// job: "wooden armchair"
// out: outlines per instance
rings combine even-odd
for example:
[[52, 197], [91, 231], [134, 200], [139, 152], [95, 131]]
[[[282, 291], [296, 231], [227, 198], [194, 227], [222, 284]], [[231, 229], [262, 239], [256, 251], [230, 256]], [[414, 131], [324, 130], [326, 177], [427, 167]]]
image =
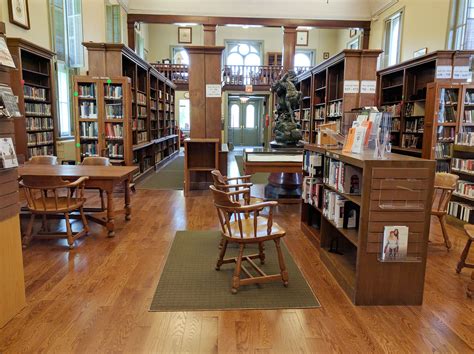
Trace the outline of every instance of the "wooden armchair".
[[[103, 166], [111, 166], [110, 159], [106, 157], [85, 157], [82, 162], [82, 165]], [[100, 199], [101, 203], [101, 209], [102, 211], [106, 210], [106, 206], [103, 193], [103, 190], [99, 188], [85, 188], [87, 189], [98, 190], [99, 192]]]
[[[223, 176], [219, 170], [212, 170], [211, 173], [214, 182], [214, 186], [218, 189], [222, 191], [227, 192], [237, 191], [243, 189], [248, 189], [248, 191], [244, 193], [236, 193], [232, 195], [233, 200], [242, 204], [243, 205], [249, 205], [253, 204], [262, 203], [263, 199], [256, 197], [250, 196], [250, 188], [254, 185], [250, 181], [251, 175], [248, 175], [236, 177], [231, 177]], [[243, 199], [240, 199], [240, 194], [243, 194]]]
[[44, 155], [39, 155], [37, 156], [32, 156], [28, 162], [28, 163], [32, 164], [51, 165], [56, 165], [57, 163], [57, 158], [56, 156]]
[[[236, 263], [232, 281], [232, 293], [236, 294], [240, 285], [270, 282], [279, 280], [283, 281], [284, 286], [288, 286], [288, 274], [281, 249], [280, 240], [287, 233], [279, 225], [273, 222], [273, 209], [278, 203], [275, 201], [243, 206], [239, 203], [232, 200], [232, 193], [242, 193], [242, 191], [226, 192], [219, 190], [215, 186], [210, 186], [221, 227], [221, 231], [224, 242], [219, 254], [219, 256], [216, 266], [216, 270], [220, 270], [221, 265], [229, 263]], [[253, 260], [259, 258], [261, 264], [264, 264], [265, 258], [263, 242], [273, 240], [276, 246], [280, 270], [280, 274], [267, 275], [257, 266]], [[239, 245], [239, 253], [237, 257], [224, 259], [228, 243], [235, 243]], [[246, 244], [258, 244], [260, 253], [245, 256], [243, 255]], [[248, 262], [253, 269], [260, 275], [255, 277], [241, 264], [244, 261]], [[258, 213], [265, 207], [269, 207], [269, 213], [268, 217], [263, 217]], [[240, 279], [241, 272], [244, 272], [247, 278]]]
[[[82, 177], [73, 182], [66, 181], [58, 177], [52, 177], [24, 176], [20, 182], [21, 186], [24, 190], [28, 208], [31, 213], [31, 215], [26, 232], [22, 240], [23, 247], [27, 247], [33, 237], [46, 238], [67, 238], [70, 250], [74, 247], [75, 240], [88, 233], [89, 230], [87, 220], [84, 214], [83, 207], [85, 202], [84, 193], [85, 182], [89, 177]], [[55, 214], [63, 214], [65, 219], [66, 227], [67, 232], [43, 232], [37, 235], [33, 235], [34, 220], [36, 215], [52, 215]], [[79, 211], [83, 222], [83, 229], [75, 234], [72, 231], [70, 220], [70, 213], [74, 211]]]
[[459, 176], [453, 174], [445, 173], [436, 173], [435, 178], [433, 200], [432, 206], [431, 215], [438, 217], [440, 223], [445, 245], [448, 250], [451, 248], [451, 243], [446, 228], [445, 218], [447, 214], [448, 205], [451, 198], [452, 194], [455, 189]]

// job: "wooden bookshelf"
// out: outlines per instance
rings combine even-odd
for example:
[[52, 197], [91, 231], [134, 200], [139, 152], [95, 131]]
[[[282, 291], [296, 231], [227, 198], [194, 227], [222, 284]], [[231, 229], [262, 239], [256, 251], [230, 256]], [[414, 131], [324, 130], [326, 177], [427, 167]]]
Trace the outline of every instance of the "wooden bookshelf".
[[18, 105], [23, 117], [15, 119], [15, 131], [17, 155], [22, 156], [26, 159], [36, 155], [56, 155], [57, 122], [56, 111], [55, 82], [53, 66], [54, 53], [37, 45], [20, 38], [8, 38], [7, 43], [18, 70], [11, 71], [12, 90], [18, 98]]
[[[397, 154], [389, 154], [385, 160], [374, 160], [372, 151], [361, 154], [344, 153], [340, 150], [329, 150], [313, 144], [306, 144], [304, 150], [303, 174], [307, 176], [312, 175], [320, 185], [317, 201], [302, 204], [301, 229], [320, 250], [320, 258], [350, 299], [357, 305], [422, 305], [429, 232], [429, 224], [434, 180], [435, 162]], [[380, 258], [383, 247], [384, 226], [409, 226], [407, 252], [407, 258], [389, 262]], [[361, 192], [354, 195], [343, 193], [331, 183], [328, 174], [330, 164], [340, 162], [347, 166], [359, 170]], [[344, 209], [350, 204], [359, 211], [358, 221], [350, 228], [340, 227], [328, 212], [328, 204], [324, 204], [327, 193], [332, 193], [343, 201]], [[309, 154], [319, 155], [320, 164], [309, 170], [307, 161]], [[351, 189], [353, 176], [351, 174]]]
[[[376, 93], [374, 89], [376, 80], [376, 71], [377, 57], [381, 54], [380, 50], [352, 50], [346, 49], [311, 69], [309, 75], [306, 71], [298, 77], [301, 87], [305, 90], [310, 89], [309, 95], [303, 92], [303, 99], [309, 96], [310, 119], [309, 130], [309, 138], [303, 130], [304, 141], [313, 143], [317, 142], [318, 126], [327, 123], [337, 123], [338, 131], [345, 134], [352, 124], [352, 120], [348, 121], [343, 115], [353, 109], [365, 106], [373, 106], [376, 101]], [[302, 100], [300, 109], [308, 109], [307, 102]], [[369, 85], [373, 89], [368, 89]]]
[[297, 122], [300, 124], [303, 138], [302, 139], [304, 142], [309, 143], [311, 138], [311, 125], [312, 107], [311, 103], [312, 81], [312, 76], [310, 70], [299, 77], [299, 81], [296, 87], [302, 94], [299, 108], [295, 112]]
[[[419, 127], [432, 126], [433, 115], [437, 108], [428, 106], [427, 97], [428, 83], [434, 83], [455, 84], [465, 82], [466, 78], [461, 72], [469, 67], [469, 58], [474, 52], [470, 51], [436, 51], [420, 57], [403, 62], [399, 64], [382, 69], [377, 72], [377, 98], [378, 105], [383, 110], [392, 112], [393, 117], [392, 142], [392, 151], [402, 154], [426, 158], [430, 158], [433, 140], [430, 132], [428, 136], [421, 127], [416, 133], [406, 129], [408, 123], [409, 128], [416, 121]], [[429, 112], [429, 116], [425, 116], [425, 112]], [[429, 141], [425, 142], [427, 136]]]
[[281, 66], [282, 64], [282, 53], [280, 52], [267, 52], [266, 55], [266, 65], [271, 66]]
[[83, 44], [88, 50], [90, 76], [113, 77], [118, 77], [122, 76], [130, 78], [131, 86], [130, 104], [131, 108], [131, 122], [132, 126], [131, 143], [129, 150], [132, 157], [131, 163], [139, 166], [139, 173], [134, 177], [139, 178], [152, 171], [179, 152], [179, 132], [175, 116], [175, 85], [148, 63], [136, 55], [134, 51], [122, 44], [116, 44], [87, 42]]

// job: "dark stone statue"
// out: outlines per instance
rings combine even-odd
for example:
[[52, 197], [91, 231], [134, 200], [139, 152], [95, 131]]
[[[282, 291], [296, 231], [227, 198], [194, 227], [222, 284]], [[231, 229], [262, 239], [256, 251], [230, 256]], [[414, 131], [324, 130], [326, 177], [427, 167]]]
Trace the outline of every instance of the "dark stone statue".
[[278, 102], [275, 114], [276, 117], [274, 131], [275, 137], [275, 141], [271, 143], [271, 147], [294, 147], [299, 143], [302, 138], [301, 128], [300, 124], [296, 122], [294, 110], [299, 106], [301, 97], [301, 92], [297, 91], [295, 85], [297, 81], [296, 75], [294, 71], [290, 70], [278, 81], [273, 84], [271, 90], [276, 93]]

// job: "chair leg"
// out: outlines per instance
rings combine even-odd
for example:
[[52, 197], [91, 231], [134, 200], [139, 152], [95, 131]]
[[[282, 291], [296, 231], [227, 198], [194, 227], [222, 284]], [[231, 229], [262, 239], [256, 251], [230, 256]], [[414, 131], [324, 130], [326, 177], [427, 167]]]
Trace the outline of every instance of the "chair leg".
[[80, 213], [84, 229], [86, 234], [90, 233], [89, 232], [89, 227], [87, 219], [84, 213], [83, 207], [80, 208]]
[[459, 274], [464, 266], [465, 266], [467, 257], [471, 246], [472, 240], [469, 238], [462, 253], [460, 257], [460, 259], [457, 265], [456, 272], [457, 273]]
[[240, 244], [239, 254], [238, 255], [232, 281], [232, 288], [231, 290], [233, 294], [236, 294], [240, 285], [240, 279], [241, 267], [244, 250], [245, 245], [244, 244]]
[[74, 248], [74, 244], [75, 240], [74, 239], [70, 222], [69, 214], [65, 212], [64, 217], [65, 215], [65, 220], [67, 233], [67, 237], [69, 248], [72, 249]]
[[445, 217], [444, 215], [438, 217], [441, 225], [442, 232], [446, 247], [449, 250], [451, 248], [451, 244], [448, 233], [447, 233], [445, 221]]
[[47, 218], [47, 216], [48, 215], [44, 214], [42, 216], [42, 231], [46, 232], [50, 232], [49, 225]]
[[32, 238], [33, 226], [34, 226], [35, 214], [31, 214], [30, 219], [27, 226], [26, 232], [23, 238], [22, 239], [22, 244], [23, 248], [26, 248], [29, 244]]
[[103, 194], [103, 190], [100, 189], [99, 192], [101, 203], [101, 209], [104, 210], [105, 210], [105, 203]]
[[263, 265], [265, 262], [265, 258], [264, 247], [263, 242], [260, 242], [259, 245], [259, 256], [261, 265]]
[[280, 240], [279, 238], [278, 238], [274, 240], [276, 246], [278, 257], [279, 265], [280, 267], [282, 280], [285, 287], [289, 286], [288, 285], [288, 281], [289, 279], [288, 274], [283, 256], [281, 249]]
[[221, 265], [222, 266], [228, 243], [228, 242], [226, 239], [222, 238], [221, 243], [222, 245], [220, 249], [219, 256], [215, 269], [218, 270], [220, 270]]

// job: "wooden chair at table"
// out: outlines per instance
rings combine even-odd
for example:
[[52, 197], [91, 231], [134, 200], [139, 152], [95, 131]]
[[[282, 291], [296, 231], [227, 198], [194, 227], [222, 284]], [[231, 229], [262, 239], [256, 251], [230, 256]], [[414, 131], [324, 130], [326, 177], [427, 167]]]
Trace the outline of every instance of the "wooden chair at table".
[[474, 264], [466, 263], [466, 260], [468, 256], [471, 245], [474, 240], [474, 225], [469, 224], [465, 224], [464, 227], [465, 232], [468, 238], [467, 242], [460, 257], [460, 259], [456, 268], [456, 272], [459, 274], [464, 267], [469, 268], [474, 268]]
[[[283, 281], [284, 286], [288, 286], [288, 274], [281, 249], [280, 240], [287, 233], [279, 225], [273, 222], [273, 209], [278, 203], [273, 201], [250, 205], [243, 206], [239, 203], [232, 200], [232, 193], [242, 193], [242, 191], [226, 192], [222, 191], [211, 185], [210, 188], [212, 192], [216, 209], [221, 227], [221, 231], [224, 242], [222, 247], [219, 253], [219, 257], [216, 265], [216, 270], [220, 270], [221, 265], [229, 263], [236, 263], [232, 281], [232, 293], [236, 294], [240, 285], [270, 282], [279, 280]], [[261, 264], [264, 264], [265, 258], [263, 242], [274, 240], [277, 252], [280, 270], [280, 274], [267, 275], [257, 266], [253, 260], [259, 258]], [[225, 259], [225, 254], [229, 243], [235, 243], [239, 245], [239, 256]], [[258, 244], [259, 248], [259, 253], [243, 256], [245, 246], [249, 244]], [[243, 261], [247, 261], [259, 275], [254, 277], [242, 264]], [[268, 217], [263, 217], [258, 213], [265, 207], [269, 207], [269, 213]], [[249, 277], [244, 279], [239, 278], [242, 271]], [[245, 217], [241, 216], [244, 213]]]
[[30, 164], [53, 165], [57, 165], [57, 158], [56, 156], [46, 155], [39, 155], [37, 156], [32, 156], [28, 162]]
[[446, 225], [445, 218], [447, 214], [448, 205], [451, 198], [452, 194], [455, 189], [459, 176], [453, 174], [447, 173], [436, 173], [435, 178], [433, 200], [432, 206], [431, 215], [438, 217], [440, 223], [445, 245], [448, 250], [451, 248], [451, 243], [446, 229]]
[[[97, 166], [111, 166], [110, 159], [106, 157], [85, 157], [82, 162], [82, 165]], [[105, 200], [104, 199], [103, 190], [99, 188], [87, 188], [85, 189], [98, 190], [99, 192], [101, 204], [101, 209], [102, 211], [106, 210]]]
[[252, 175], [247, 175], [235, 177], [231, 177], [223, 176], [219, 170], [212, 170], [211, 173], [214, 182], [214, 186], [218, 189], [225, 192], [230, 192], [234, 190], [236, 191], [242, 189], [249, 189], [249, 193], [243, 193], [243, 199], [240, 199], [240, 193], [237, 193], [232, 196], [233, 200], [242, 204], [243, 205], [250, 205], [264, 202], [263, 198], [254, 197], [250, 195], [250, 188], [254, 185], [250, 181]]
[[[89, 230], [88, 223], [83, 210], [83, 206], [85, 202], [84, 191], [85, 183], [88, 177], [81, 177], [73, 182], [70, 182], [59, 177], [51, 177], [23, 176], [20, 185], [24, 190], [28, 208], [31, 213], [31, 215], [26, 232], [22, 240], [23, 247], [27, 247], [33, 237], [46, 238], [67, 238], [70, 250], [74, 247], [74, 241], [88, 233]], [[33, 235], [34, 220], [36, 215], [56, 215], [63, 214], [65, 219], [66, 227], [66, 232], [44, 232], [37, 235]], [[79, 211], [83, 225], [83, 229], [73, 234], [70, 221], [70, 212]]]

